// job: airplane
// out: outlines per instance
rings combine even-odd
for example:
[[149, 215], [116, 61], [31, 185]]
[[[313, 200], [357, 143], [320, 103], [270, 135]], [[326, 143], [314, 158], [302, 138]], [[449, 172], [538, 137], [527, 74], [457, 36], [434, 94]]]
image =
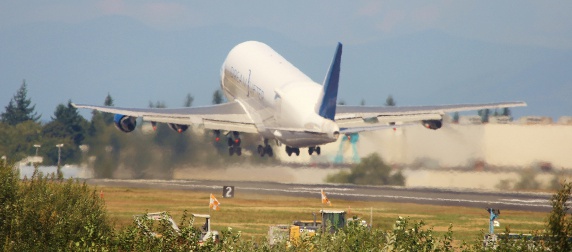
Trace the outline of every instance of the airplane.
[[441, 128], [444, 114], [449, 112], [526, 106], [525, 102], [501, 102], [497, 103], [399, 107], [395, 106], [352, 106], [338, 105], [337, 100], [342, 52], [342, 44], [338, 43], [334, 56], [322, 85], [314, 81], [266, 44], [255, 41], [246, 41], [235, 46], [228, 54], [220, 70], [220, 86], [228, 102], [222, 104], [198, 107], [182, 108], [128, 108], [73, 104], [77, 108], [90, 109], [114, 114], [114, 124], [120, 130], [127, 133], [136, 129], [137, 118], [151, 122], [154, 127], [158, 123], [166, 123], [174, 130], [180, 133], [188, 129], [191, 125], [200, 126], [213, 131], [217, 142], [220, 138], [222, 132], [226, 132], [229, 155], [242, 155], [240, 133], [253, 133], [261, 136], [261, 143], [257, 149], [259, 156], [273, 156], [274, 152], [268, 141], [276, 141], [277, 146], [284, 145], [287, 155], [300, 155], [300, 148], [308, 148], [309, 155], [321, 153], [321, 145], [336, 141], [341, 134], [347, 135], [362, 132], [393, 128], [421, 123], [426, 128], [435, 130]]

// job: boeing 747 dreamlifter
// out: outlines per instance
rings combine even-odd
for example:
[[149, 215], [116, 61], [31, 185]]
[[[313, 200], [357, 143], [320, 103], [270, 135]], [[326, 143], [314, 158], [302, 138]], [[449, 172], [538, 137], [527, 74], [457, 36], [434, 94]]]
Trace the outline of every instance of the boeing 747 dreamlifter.
[[213, 131], [218, 140], [222, 132], [226, 132], [230, 155], [242, 153], [240, 133], [254, 133], [261, 136], [261, 143], [258, 147], [258, 154], [272, 156], [274, 152], [268, 141], [275, 140], [278, 145], [284, 145], [288, 155], [300, 155], [300, 148], [308, 148], [308, 154], [320, 154], [320, 146], [337, 140], [340, 135], [396, 127], [395, 122], [409, 124], [417, 122], [429, 129], [435, 130], [441, 128], [443, 115], [448, 112], [526, 106], [525, 102], [503, 102], [499, 103], [404, 107], [386, 106], [347, 106], [337, 105], [338, 88], [342, 50], [342, 44], [338, 43], [333, 60], [322, 85], [315, 82], [266, 44], [254, 41], [248, 41], [237, 45], [229, 53], [222, 66], [220, 84], [228, 103], [203, 107], [166, 109], [156, 108], [125, 108], [74, 104], [78, 108], [86, 108], [115, 114], [115, 126], [123, 132], [132, 132], [136, 127], [136, 120], [139, 116], [145, 121], [156, 123], [167, 123], [173, 129], [179, 132], [185, 131], [190, 125], [197, 125]]

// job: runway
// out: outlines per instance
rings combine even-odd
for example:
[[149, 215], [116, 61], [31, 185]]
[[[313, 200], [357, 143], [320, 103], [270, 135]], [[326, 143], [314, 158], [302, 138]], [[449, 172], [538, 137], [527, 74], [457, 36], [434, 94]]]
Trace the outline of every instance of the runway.
[[487, 208], [497, 208], [503, 210], [510, 210], [544, 212], [549, 212], [552, 208], [550, 203], [551, 193], [530, 193], [460, 190], [452, 190], [428, 188], [414, 188], [383, 186], [365, 186], [325, 184], [317, 185], [277, 183], [273, 182], [194, 180], [139, 180], [117, 179], [87, 179], [87, 183], [93, 185], [120, 187], [147, 188], [202, 191], [208, 192], [218, 195], [222, 195], [223, 186], [234, 186], [235, 197], [240, 197], [240, 193], [257, 193], [261, 194], [320, 198], [320, 189], [324, 189], [331, 200], [338, 199], [357, 201], [369, 201], [390, 202], [456, 206]]

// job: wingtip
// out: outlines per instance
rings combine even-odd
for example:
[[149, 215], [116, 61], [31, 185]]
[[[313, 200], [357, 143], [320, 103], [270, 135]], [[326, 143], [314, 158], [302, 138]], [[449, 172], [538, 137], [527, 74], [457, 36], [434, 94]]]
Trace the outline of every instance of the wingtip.
[[523, 101], [518, 101], [520, 102], [516, 102], [515, 105], [525, 107], [529, 105], [527, 103]]

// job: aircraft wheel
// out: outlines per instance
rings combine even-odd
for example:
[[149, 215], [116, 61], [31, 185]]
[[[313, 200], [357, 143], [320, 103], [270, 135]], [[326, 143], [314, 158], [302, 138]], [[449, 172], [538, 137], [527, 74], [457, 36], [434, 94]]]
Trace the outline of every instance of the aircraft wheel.
[[259, 155], [262, 157], [264, 156], [264, 149], [262, 145], [258, 145], [258, 146], [257, 150]]
[[234, 153], [234, 149], [231, 145], [231, 147], [229, 147], [229, 156], [232, 156]]
[[236, 152], [237, 156], [241, 156], [242, 152], [242, 148], [241, 147], [237, 147], [236, 150]]
[[234, 144], [234, 140], [233, 142], [232, 138], [228, 137], [230, 138], [227, 138], [227, 143], [229, 147], [232, 147]]
[[285, 151], [286, 149], [286, 153], [289, 155], [287, 156], [291, 156], [293, 151], [291, 147], [287, 146], [286, 145]]
[[272, 148], [268, 145], [266, 145], [265, 150], [265, 151], [269, 157], [272, 157], [273, 156], [273, 152]]
[[312, 155], [314, 151], [314, 147], [309, 147], [308, 150], [308, 154], [311, 156]]
[[300, 152], [299, 148], [295, 148], [296, 157], [297, 156], [299, 156]]
[[318, 145], [315, 149], [317, 155], [320, 155], [321, 153], [321, 147], [319, 146]]

